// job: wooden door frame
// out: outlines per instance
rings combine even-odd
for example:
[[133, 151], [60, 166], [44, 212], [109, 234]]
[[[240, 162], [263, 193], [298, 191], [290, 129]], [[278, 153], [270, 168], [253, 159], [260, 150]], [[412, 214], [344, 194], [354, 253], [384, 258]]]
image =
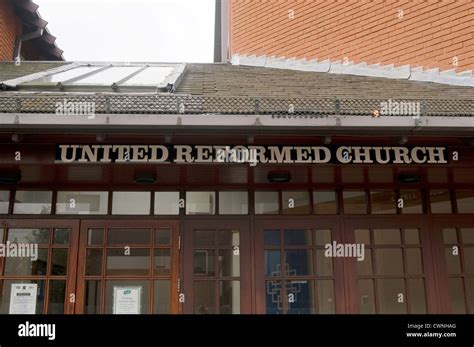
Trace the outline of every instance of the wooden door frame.
[[[55, 229], [60, 228], [71, 229], [69, 244], [68, 260], [67, 269], [65, 294], [64, 313], [67, 314], [73, 314], [75, 310], [75, 304], [74, 300], [70, 300], [70, 295], [76, 293], [76, 283], [78, 252], [79, 228], [80, 223], [79, 219], [23, 219], [15, 218], [13, 219], [5, 218], [0, 219], [1, 228], [5, 229], [18, 228], [42, 228]], [[1, 280], [10, 279], [14, 279], [3, 275], [4, 267], [4, 258], [0, 258]], [[38, 279], [42, 278], [49, 279], [55, 279], [48, 274], [47, 276], [24, 276], [27, 277], [31, 277], [31, 279]], [[49, 302], [49, 295], [45, 295], [44, 309], [47, 309]], [[49, 281], [46, 282], [45, 292], [49, 294]], [[48, 263], [48, 267], [52, 266]]]
[[[254, 265], [256, 274], [255, 279], [256, 314], [266, 314], [265, 295], [264, 264], [263, 251], [264, 247], [263, 240], [263, 230], [275, 228], [280, 229], [284, 228], [319, 229], [332, 229], [333, 241], [342, 242], [343, 235], [339, 216], [324, 216], [320, 215], [316, 216], [281, 216], [267, 216], [255, 217], [255, 230], [254, 234], [255, 252], [255, 260]], [[335, 280], [334, 287], [336, 300], [335, 312], [338, 314], [346, 313], [347, 307], [346, 291], [344, 281], [344, 266], [342, 259], [334, 258], [333, 265], [334, 278]]]
[[[433, 241], [431, 235], [431, 230], [428, 215], [398, 215], [382, 216], [366, 215], [362, 216], [344, 216], [344, 237], [346, 243], [355, 243], [355, 236], [352, 230], [359, 229], [365, 229], [384, 228], [393, 229], [416, 228], [420, 230], [420, 238], [425, 281], [425, 288], [427, 313], [434, 314], [439, 312], [438, 301], [438, 291], [435, 276], [435, 264], [434, 255], [432, 249]], [[350, 302], [350, 313], [359, 313], [358, 287], [357, 262], [354, 258], [345, 258], [347, 288], [349, 290], [348, 295]]]
[[240, 230], [240, 280], [241, 306], [240, 313], [244, 314], [248, 314], [252, 313], [252, 266], [251, 247], [252, 243], [250, 230], [250, 220], [248, 216], [236, 217], [222, 217], [214, 216], [210, 217], [186, 218], [183, 222], [183, 232], [182, 267], [182, 275], [181, 279], [183, 291], [185, 295], [185, 301], [182, 307], [183, 313], [190, 314], [194, 313], [193, 296], [193, 280], [194, 276], [193, 261], [193, 229], [236, 229]]
[[446, 215], [433, 215], [430, 222], [431, 222], [432, 236], [434, 240], [433, 245], [433, 257], [438, 260], [435, 263], [435, 269], [436, 279], [439, 296], [438, 301], [439, 309], [439, 313], [443, 313], [447, 314], [452, 313], [451, 303], [449, 298], [448, 275], [444, 250], [443, 231], [442, 233], [443, 228], [474, 228], [474, 215], [470, 214], [448, 214]]
[[[118, 219], [82, 219], [80, 227], [80, 237], [78, 247], [79, 260], [77, 266], [78, 271], [77, 276], [77, 303], [75, 313], [83, 314], [84, 302], [85, 276], [85, 266], [87, 234], [89, 228], [120, 228], [149, 228], [153, 231], [156, 228], [171, 228], [172, 232], [172, 254], [170, 299], [171, 303], [171, 312], [176, 314], [181, 312], [178, 300], [178, 280], [180, 271], [179, 264], [180, 253], [179, 246], [179, 239], [180, 235], [179, 220], [170, 220]], [[101, 305], [105, 303], [104, 299], [105, 289], [103, 289], [101, 295]], [[151, 287], [149, 291], [150, 297], [154, 294]], [[150, 249], [153, 249], [153, 245], [150, 245]], [[103, 274], [102, 278], [108, 277]], [[151, 278], [153, 269], [151, 268]], [[102, 312], [105, 307], [101, 307]], [[105, 243], [103, 246], [106, 247]]]

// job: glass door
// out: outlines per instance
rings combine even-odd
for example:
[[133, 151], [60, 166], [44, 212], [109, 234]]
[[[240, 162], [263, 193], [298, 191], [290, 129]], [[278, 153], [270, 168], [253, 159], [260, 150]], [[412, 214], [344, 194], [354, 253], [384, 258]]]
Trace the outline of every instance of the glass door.
[[0, 220], [0, 252], [0, 314], [69, 314], [74, 312], [76, 285], [76, 278], [77, 246], [79, 226], [79, 220], [43, 220], [39, 219], [31, 220], [25, 219], [23, 220]]
[[185, 222], [184, 244], [183, 275], [183, 300], [184, 313], [205, 314], [228, 314], [251, 313], [252, 303], [252, 297], [250, 293], [250, 280], [252, 273], [248, 220], [230, 219], [201, 220], [189, 220]]
[[334, 245], [342, 242], [340, 230], [337, 218], [321, 217], [316, 219], [292, 218], [265, 220], [256, 221], [256, 274], [257, 312], [269, 314], [328, 314], [345, 312], [345, 302], [342, 260], [328, 250], [332, 249]]
[[178, 301], [179, 233], [177, 221], [114, 220], [109, 221], [99, 220], [87, 220], [81, 222], [81, 229], [78, 271], [78, 298], [77, 313], [92, 314], [167, 314], [180, 312]]

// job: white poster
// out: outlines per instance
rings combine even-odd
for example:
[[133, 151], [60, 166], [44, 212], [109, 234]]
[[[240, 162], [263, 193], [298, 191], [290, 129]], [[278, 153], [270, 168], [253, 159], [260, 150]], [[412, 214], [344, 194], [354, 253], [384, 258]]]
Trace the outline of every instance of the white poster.
[[113, 314], [140, 314], [141, 295], [142, 289], [141, 285], [134, 287], [114, 287], [114, 299]]
[[9, 314], [36, 314], [37, 292], [37, 284], [12, 284], [11, 289], [10, 301]]

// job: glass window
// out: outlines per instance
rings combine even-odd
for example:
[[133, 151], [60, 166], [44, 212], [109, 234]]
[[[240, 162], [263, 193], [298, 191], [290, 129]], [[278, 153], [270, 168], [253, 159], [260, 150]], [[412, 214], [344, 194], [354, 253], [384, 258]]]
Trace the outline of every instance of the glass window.
[[397, 249], [379, 248], [375, 250], [375, 254], [376, 274], [381, 275], [401, 275], [404, 273], [403, 268], [403, 264], [402, 249]]
[[164, 276], [164, 275], [168, 276], [170, 275], [171, 267], [171, 250], [168, 248], [164, 248], [160, 249], [155, 249], [154, 252], [154, 274], [160, 276]]
[[17, 191], [15, 195], [14, 211], [12, 212], [15, 214], [51, 214], [52, 191]]
[[359, 297], [360, 297], [359, 302], [359, 309], [361, 314], [375, 314], [375, 304], [374, 287], [373, 280], [369, 279], [361, 279], [358, 281]]
[[86, 268], [85, 272], [86, 276], [100, 276], [102, 273], [102, 260], [103, 250], [101, 249], [97, 249], [91, 248], [93, 249], [87, 249], [86, 254]]
[[4, 273], [5, 275], [28, 276], [43, 276], [47, 275], [48, 261], [48, 249], [42, 248], [38, 249], [37, 259], [35, 260], [29, 257], [5, 257], [5, 268]]
[[334, 285], [334, 281], [330, 280], [319, 280], [317, 285], [318, 292], [319, 314], [335, 314], [335, 304]]
[[83, 66], [75, 68], [66, 71], [54, 74], [37, 79], [31, 82], [31, 84], [42, 83], [54, 83], [63, 82], [91, 72], [99, 69], [101, 67], [95, 66]]
[[[405, 281], [402, 279], [377, 279], [377, 293], [379, 305], [379, 313], [386, 314], [407, 314]], [[399, 299], [403, 298], [403, 300]]]
[[10, 192], [8, 191], [0, 191], [0, 214], [8, 214], [9, 210], [9, 202]]
[[140, 295], [140, 303], [139, 314], [149, 314], [149, 300], [150, 296], [149, 291], [149, 280], [110, 280], [106, 282], [105, 299], [105, 314], [114, 314], [114, 290], [116, 287], [118, 291], [119, 289], [132, 288], [141, 288]]
[[171, 313], [170, 311], [171, 295], [171, 285], [170, 280], [156, 280], [154, 287], [154, 305], [153, 314], [167, 314]]
[[420, 243], [419, 229], [404, 229], [405, 243], [407, 244], [411, 244], [415, 245]]
[[241, 214], [245, 215], [248, 214], [248, 192], [230, 191], [220, 191], [219, 194], [219, 214]]
[[401, 244], [401, 240], [400, 231], [399, 229], [375, 229], [373, 230], [374, 238], [374, 243], [377, 245], [386, 245]]
[[166, 78], [174, 69], [173, 67], [158, 66], [160, 67], [154, 66], [156, 67], [149, 67], [127, 80], [127, 81], [122, 84], [126, 86], [135, 85], [150, 85], [155, 86], [163, 83]]
[[89, 229], [88, 232], [87, 244], [90, 245], [99, 245], [103, 244], [104, 234], [104, 230], [102, 229]]
[[401, 214], [423, 214], [423, 195], [421, 190], [410, 189], [410, 190], [406, 189], [400, 191], [400, 198], [403, 202], [403, 208], [401, 208]]
[[344, 214], [367, 214], [367, 200], [365, 191], [343, 191], [344, 207]]
[[151, 194], [150, 192], [113, 192], [112, 214], [117, 215], [146, 215], [150, 214]]
[[84, 314], [99, 314], [100, 312], [101, 289], [102, 285], [101, 286], [102, 281], [92, 280], [85, 280], [84, 301]]
[[220, 281], [219, 283], [220, 289], [219, 294], [220, 292], [220, 314], [240, 314], [240, 281]]
[[460, 228], [461, 232], [462, 242], [465, 244], [474, 244], [474, 228]]
[[121, 275], [126, 276], [145, 276], [149, 275], [150, 269], [150, 249], [145, 249], [131, 248], [127, 252], [122, 248], [107, 249], [106, 270], [106, 274], [112, 276], [117, 276]]
[[445, 244], [454, 244], [458, 243], [457, 230], [453, 228], [447, 228], [443, 229], [443, 239]]
[[[298, 280], [296, 281], [286, 281], [287, 287], [288, 307], [287, 314], [315, 314], [314, 285], [314, 281], [310, 280]], [[324, 284], [320, 283], [320, 287]]]
[[211, 215], [215, 214], [215, 192], [207, 191], [198, 191], [194, 192], [186, 192], [186, 215]]
[[211, 314], [216, 313], [216, 290], [215, 281], [194, 281], [194, 294], [193, 298], [194, 304], [194, 313], [199, 314]]
[[107, 243], [110, 245], [119, 245], [150, 244], [150, 230], [146, 229], [110, 228], [107, 235]]
[[51, 275], [56, 276], [64, 276], [67, 274], [68, 254], [68, 249], [66, 248], [54, 248], [52, 251], [52, 256]]
[[409, 282], [410, 303], [411, 309], [411, 314], [423, 314], [427, 313], [426, 298], [424, 280], [420, 278], [413, 278], [408, 280]]
[[474, 190], [456, 190], [456, 194], [457, 204], [458, 213], [474, 213]]
[[116, 67], [110, 67], [106, 69], [71, 83], [73, 85], [93, 84], [106, 85], [110, 85], [121, 80], [135, 72], [139, 70], [140, 67], [136, 66], [118, 66]]
[[165, 192], [155, 192], [154, 205], [154, 210], [155, 215], [179, 215], [179, 206], [180, 192]]
[[371, 210], [372, 214], [396, 214], [397, 210], [396, 209], [396, 198], [394, 190], [371, 190], [370, 193], [371, 206]]
[[309, 214], [310, 210], [309, 195], [307, 191], [282, 191], [282, 214]]
[[0, 288], [0, 314], [8, 314], [10, 309], [11, 290], [13, 285], [18, 285], [37, 284], [37, 288], [36, 295], [37, 295], [36, 302], [36, 307], [35, 314], [43, 314], [43, 311], [45, 299], [45, 288], [46, 280], [32, 280], [23, 279], [19, 280], [5, 280]]
[[312, 231], [311, 230], [299, 229], [285, 229], [284, 232], [284, 242], [286, 246], [299, 245], [309, 246], [312, 244], [311, 239], [311, 235]]
[[337, 214], [338, 210], [337, 197], [337, 193], [334, 191], [314, 191], [313, 194], [313, 212], [316, 214]]
[[457, 314], [465, 314], [466, 312], [465, 302], [465, 297], [462, 278], [448, 278], [449, 291], [449, 295], [451, 300], [452, 309], [452, 313]]
[[68, 245], [69, 243], [71, 230], [69, 229], [55, 229], [54, 232], [53, 244], [60, 245]]
[[61, 191], [57, 193], [56, 214], [65, 214], [104, 215], [108, 213], [108, 192], [81, 192]]
[[431, 189], [430, 192], [431, 209], [431, 213], [452, 213], [451, 195], [449, 190], [445, 189]]
[[261, 192], [255, 192], [255, 214], [279, 214], [279, 209], [278, 192], [259, 191]]
[[283, 310], [282, 295], [282, 281], [271, 280], [273, 281], [265, 281], [265, 292], [266, 314], [281, 314]]

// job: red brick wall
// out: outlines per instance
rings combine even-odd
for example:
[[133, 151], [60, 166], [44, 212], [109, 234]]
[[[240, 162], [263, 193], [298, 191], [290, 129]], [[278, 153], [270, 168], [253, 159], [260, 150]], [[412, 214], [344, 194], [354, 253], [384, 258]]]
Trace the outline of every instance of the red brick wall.
[[[360, 62], [401, 65], [409, 64], [413, 67], [422, 66], [428, 68], [438, 67], [442, 70], [453, 69], [457, 71], [474, 70], [474, 0], [357, 0], [229, 0], [230, 53], [264, 55], [290, 58], [325, 59]], [[456, 57], [458, 62], [455, 66]]]
[[13, 57], [15, 43], [16, 37], [20, 34], [21, 30], [21, 26], [17, 17], [16, 16], [12, 7], [10, 4], [9, 0], [0, 0], [0, 61], [11, 61]]

